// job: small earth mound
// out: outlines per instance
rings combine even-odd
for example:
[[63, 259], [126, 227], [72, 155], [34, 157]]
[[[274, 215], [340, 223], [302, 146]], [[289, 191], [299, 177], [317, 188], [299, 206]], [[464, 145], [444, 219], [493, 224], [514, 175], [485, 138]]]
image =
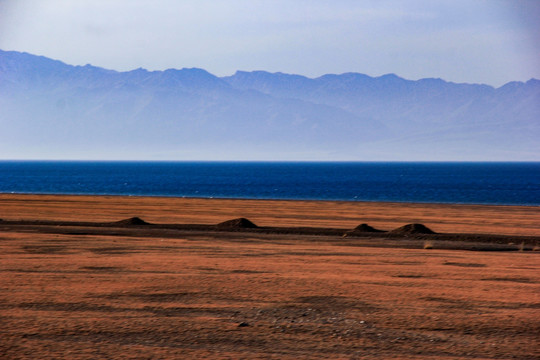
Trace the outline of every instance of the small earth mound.
[[218, 228], [231, 229], [240, 229], [251, 228], [255, 228], [259, 227], [249, 220], [245, 218], [236, 218], [238, 219], [234, 219], [223, 222], [216, 225]]
[[434, 234], [436, 233], [424, 225], [422, 224], [415, 223], [413, 224], [408, 224], [398, 228], [391, 231], [390, 230], [390, 234], [406, 235], [421, 234]]
[[365, 223], [363, 223], [354, 228], [354, 229], [347, 232], [342, 236], [346, 237], [350, 235], [352, 236], [357, 235], [369, 233], [381, 233], [385, 231], [377, 229], [376, 229], [369, 225]]
[[384, 231], [376, 229], [369, 225], [365, 223], [363, 223], [359, 225], [352, 230], [354, 232], [384, 232]]
[[134, 217], [126, 219], [116, 222], [114, 222], [114, 224], [119, 225], [150, 225], [149, 223], [145, 221], [138, 217]]

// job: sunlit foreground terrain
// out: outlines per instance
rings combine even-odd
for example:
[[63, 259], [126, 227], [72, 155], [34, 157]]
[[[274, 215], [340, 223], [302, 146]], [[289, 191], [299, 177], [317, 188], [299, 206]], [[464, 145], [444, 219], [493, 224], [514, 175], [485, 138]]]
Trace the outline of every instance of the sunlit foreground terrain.
[[[0, 359], [115, 359], [228, 358], [325, 359], [329, 358], [440, 359], [537, 359], [540, 355], [537, 343], [540, 333], [540, 264], [538, 251], [486, 251], [444, 250], [438, 248], [440, 240], [430, 242], [428, 235], [421, 238], [347, 237], [299, 233], [277, 233], [242, 230], [146, 230], [144, 226], [112, 225], [101, 228], [78, 225], [42, 225], [47, 221], [113, 222], [135, 216], [155, 224], [212, 224], [242, 216], [261, 226], [294, 226], [351, 229], [363, 222], [387, 231], [408, 223], [419, 222], [438, 232], [504, 234], [510, 239], [539, 236], [538, 207], [515, 207], [364, 203], [66, 196], [0, 195], [0, 270]], [[10, 226], [10, 220], [42, 221], [34, 224]]]

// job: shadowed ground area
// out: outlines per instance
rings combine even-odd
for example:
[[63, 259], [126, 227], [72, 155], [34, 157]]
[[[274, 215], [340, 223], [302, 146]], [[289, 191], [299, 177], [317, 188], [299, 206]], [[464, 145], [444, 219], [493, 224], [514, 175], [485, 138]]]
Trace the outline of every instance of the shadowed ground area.
[[[68, 229], [67, 234], [0, 227], [0, 357], [8, 359], [94, 359], [99, 358], [148, 359], [195, 358], [268, 359], [326, 359], [330, 358], [357, 359], [537, 359], [540, 355], [536, 344], [540, 333], [540, 270], [537, 251], [490, 252], [392, 247], [393, 242], [410, 241], [377, 239], [389, 246], [377, 247], [368, 244], [372, 239], [302, 234], [278, 234], [253, 231], [194, 231], [154, 233], [136, 224], [132, 231], [148, 232], [144, 236], [124, 235], [121, 228], [114, 228], [106, 233], [85, 233], [84, 228]], [[151, 223], [164, 223], [168, 215], [182, 211], [175, 201], [161, 207], [162, 218], [156, 207], [149, 212], [150, 198], [140, 208], [129, 200], [114, 199], [115, 207], [106, 198], [94, 197], [94, 208], [107, 208], [110, 216], [87, 219], [90, 197], [78, 204], [76, 197], [57, 198], [49, 213], [37, 207], [35, 217], [29, 216], [27, 205], [0, 202], [0, 219], [62, 219], [62, 212], [73, 221], [114, 221], [135, 216]], [[325, 226], [341, 227], [334, 208], [330, 205], [326, 219], [319, 213]], [[294, 202], [288, 202], [289, 209], [276, 207], [275, 212], [294, 222]], [[247, 218], [266, 227], [264, 217], [248, 216]], [[232, 210], [219, 220], [238, 218]], [[194, 223], [205, 223], [209, 217], [192, 218]], [[198, 209], [203, 214], [204, 200], [198, 200]], [[209, 201], [208, 212], [217, 204]], [[432, 223], [417, 219], [432, 228]], [[479, 215], [469, 211], [469, 218]]]

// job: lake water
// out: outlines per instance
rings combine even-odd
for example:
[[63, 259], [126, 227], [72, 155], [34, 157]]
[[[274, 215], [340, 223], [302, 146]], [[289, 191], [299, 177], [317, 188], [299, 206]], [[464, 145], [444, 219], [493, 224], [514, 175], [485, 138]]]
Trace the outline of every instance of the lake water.
[[156, 196], [225, 198], [286, 199], [370, 201], [527, 205], [540, 205], [540, 163], [388, 163], [324, 162], [320, 163], [304, 162], [83, 162], [61, 161], [0, 161], [0, 193], [86, 194], [133, 195]]

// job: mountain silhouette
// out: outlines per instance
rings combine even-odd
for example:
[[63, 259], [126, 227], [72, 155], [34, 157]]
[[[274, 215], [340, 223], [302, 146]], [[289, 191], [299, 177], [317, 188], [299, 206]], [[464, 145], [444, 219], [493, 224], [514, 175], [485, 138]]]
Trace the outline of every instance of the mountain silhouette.
[[0, 153], [3, 158], [203, 159], [346, 160], [540, 160], [540, 81], [512, 82], [498, 88], [480, 84], [457, 84], [438, 79], [407, 80], [393, 74], [376, 77], [355, 73], [308, 78], [304, 76], [260, 71], [242, 72], [220, 78], [202, 69], [190, 68], [149, 71], [143, 69], [121, 72], [91, 66], [73, 66], [41, 56], [11, 51], [0, 51], [0, 120], [3, 130], [0, 136]]

